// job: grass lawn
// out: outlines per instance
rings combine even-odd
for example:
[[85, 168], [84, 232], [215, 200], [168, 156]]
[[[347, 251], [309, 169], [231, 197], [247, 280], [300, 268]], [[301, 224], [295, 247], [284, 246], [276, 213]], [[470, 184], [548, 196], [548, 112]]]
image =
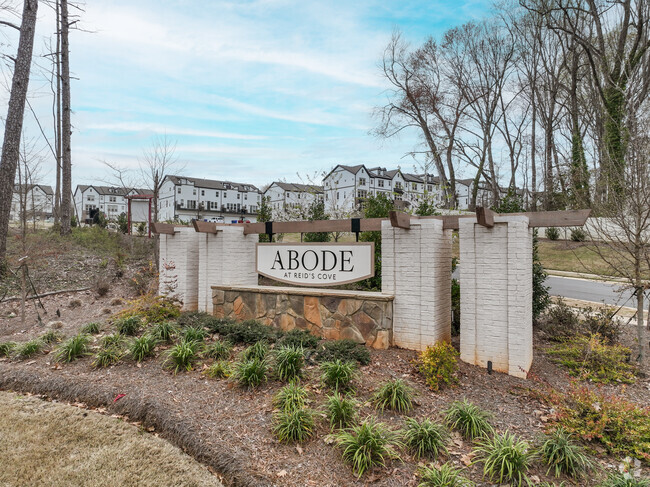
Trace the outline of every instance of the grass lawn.
[[47, 402], [32, 396], [23, 396], [0, 391], [0, 453], [2, 467], [0, 471], [0, 485], [9, 486], [41, 485], [58, 486], [84, 485], [89, 486], [205, 486], [222, 487], [221, 483], [203, 466], [177, 448], [160, 438], [144, 432], [132, 425], [111, 417], [64, 404]]

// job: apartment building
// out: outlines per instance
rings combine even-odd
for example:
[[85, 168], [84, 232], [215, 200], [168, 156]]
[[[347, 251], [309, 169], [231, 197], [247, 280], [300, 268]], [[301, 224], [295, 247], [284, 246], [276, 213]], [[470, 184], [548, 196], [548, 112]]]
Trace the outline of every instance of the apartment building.
[[293, 183], [277, 182], [272, 183], [264, 192], [263, 196], [268, 199], [269, 204], [271, 208], [274, 220], [287, 220], [303, 218], [307, 217], [306, 212], [315, 200], [324, 200], [323, 186]]
[[150, 194], [151, 192], [145, 189], [127, 188], [93, 185], [77, 185], [74, 192], [73, 196], [75, 208], [75, 213], [81, 222], [87, 222], [90, 218], [90, 210], [97, 209], [109, 220], [115, 220], [122, 213], [127, 213], [127, 196], [139, 194]]
[[241, 220], [255, 222], [261, 201], [261, 194], [258, 188], [250, 184], [172, 175], [165, 177], [159, 193], [158, 202], [158, 213], [160, 221], [173, 220], [189, 222], [193, 219], [207, 219], [222, 218], [226, 222], [237, 221]]
[[10, 220], [19, 221], [23, 216], [28, 220], [42, 220], [52, 217], [54, 195], [52, 187], [39, 184], [15, 184], [10, 211]]

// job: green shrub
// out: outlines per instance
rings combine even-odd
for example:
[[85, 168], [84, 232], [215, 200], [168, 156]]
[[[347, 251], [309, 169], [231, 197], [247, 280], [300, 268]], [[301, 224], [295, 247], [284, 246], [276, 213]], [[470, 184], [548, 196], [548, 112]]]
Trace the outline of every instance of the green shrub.
[[95, 355], [92, 365], [97, 368], [102, 367], [107, 367], [114, 364], [118, 363], [121, 359], [124, 353], [121, 349], [115, 346], [107, 346], [99, 349]]
[[347, 339], [343, 340], [324, 341], [320, 344], [315, 358], [320, 362], [331, 361], [338, 359], [342, 361], [357, 362], [361, 365], [367, 365], [371, 362], [369, 350], [363, 345], [357, 343], [352, 340]]
[[199, 342], [182, 340], [165, 352], [167, 357], [163, 364], [163, 366], [172, 370], [176, 374], [181, 370], [190, 371], [195, 361], [198, 357], [200, 344]]
[[80, 331], [85, 334], [92, 335], [100, 333], [100, 330], [101, 326], [99, 323], [95, 322], [91, 322], [83, 326]]
[[556, 478], [562, 474], [566, 474], [572, 477], [576, 477], [584, 473], [590, 466], [589, 458], [582, 452], [582, 449], [571, 440], [571, 434], [561, 427], [559, 427], [549, 434], [539, 449], [539, 453], [542, 460], [548, 466], [547, 475], [552, 469]]
[[218, 333], [233, 343], [253, 344], [260, 341], [265, 341], [269, 343], [275, 342], [278, 338], [282, 336], [283, 332], [275, 329], [260, 322], [255, 320], [249, 320], [239, 323], [230, 324], [226, 326], [226, 333]]
[[219, 321], [219, 319], [205, 312], [193, 311], [185, 312], [181, 312], [177, 319], [178, 326], [182, 328], [191, 327], [207, 328], [212, 331], [215, 322]]
[[203, 373], [207, 376], [214, 379], [224, 379], [230, 377], [232, 374], [232, 368], [229, 362], [222, 360], [217, 360], [206, 369]]
[[583, 308], [582, 312], [585, 317], [584, 321], [585, 333], [590, 334], [598, 334], [609, 344], [614, 344], [618, 342], [621, 332], [621, 324], [615, 318], [617, 310], [612, 307], [606, 306], [595, 310], [591, 307]]
[[492, 481], [497, 481], [501, 483], [509, 483], [519, 486], [528, 483], [527, 472], [534, 456], [526, 442], [518, 439], [507, 431], [502, 434], [496, 434], [491, 438], [484, 437], [479, 441], [477, 447], [473, 450], [476, 454], [476, 462], [483, 463], [483, 473]]
[[304, 364], [304, 350], [300, 347], [284, 346], [275, 351], [275, 371], [277, 378], [281, 381], [286, 381], [295, 379], [301, 377]]
[[548, 227], [545, 232], [546, 236], [549, 240], [555, 241], [559, 239], [560, 235], [559, 229], [555, 227]]
[[355, 364], [351, 362], [345, 362], [339, 359], [335, 359], [334, 361], [321, 363], [320, 368], [322, 372], [321, 378], [323, 383], [327, 386], [335, 389], [336, 390], [344, 390], [350, 387], [352, 380], [356, 379], [357, 372]]
[[180, 314], [180, 307], [173, 299], [162, 296], [155, 296], [151, 294], [145, 294], [137, 299], [129, 302], [129, 306], [118, 314], [118, 319], [123, 319], [135, 316], [140, 318], [147, 323], [153, 324], [176, 319]]
[[31, 357], [42, 350], [43, 346], [43, 342], [39, 339], [35, 339], [19, 344], [16, 348], [16, 352], [19, 359], [25, 359]]
[[268, 363], [264, 360], [257, 358], [256, 359], [240, 361], [235, 366], [234, 377], [241, 386], [251, 388], [257, 387], [262, 383], [267, 381]]
[[60, 333], [53, 330], [49, 330], [40, 337], [41, 341], [46, 344], [59, 343], [63, 340], [63, 335]]
[[117, 333], [114, 334], [110, 334], [103, 337], [100, 342], [102, 348], [108, 348], [115, 347], [119, 348], [123, 345], [125, 340], [123, 335]]
[[452, 317], [451, 330], [452, 336], [458, 336], [460, 333], [460, 324], [461, 312], [460, 299], [461, 295], [460, 288], [460, 282], [456, 279], [452, 279], [451, 284], [451, 297]]
[[557, 341], [562, 341], [576, 336], [582, 334], [584, 329], [578, 314], [574, 309], [567, 305], [565, 301], [560, 298], [555, 305], [549, 308], [544, 318], [540, 323], [540, 326], [550, 340]]
[[[219, 335], [226, 336], [231, 332], [236, 325], [236, 321], [232, 319], [228, 318], [220, 318], [210, 317], [210, 320], [206, 319], [203, 321], [203, 325], [207, 328], [213, 333], [218, 333]], [[180, 317], [179, 322], [180, 324]]]
[[409, 412], [413, 407], [413, 399], [414, 389], [401, 379], [395, 379], [384, 382], [373, 396], [372, 401], [377, 409], [383, 410], [388, 409], [403, 413]]
[[273, 399], [273, 404], [275, 408], [284, 411], [288, 411], [296, 409], [302, 409], [306, 405], [308, 398], [308, 394], [307, 390], [296, 382], [292, 382], [280, 389]]
[[479, 437], [488, 435], [493, 432], [493, 428], [490, 422], [492, 415], [488, 412], [471, 403], [465, 398], [461, 401], [454, 401], [451, 405], [445, 412], [445, 422], [447, 426], [460, 432], [463, 437], [472, 440]]
[[573, 242], [583, 242], [586, 240], [587, 236], [586, 232], [580, 228], [576, 228], [571, 230], [570, 237]]
[[160, 341], [170, 343], [175, 335], [178, 333], [178, 328], [173, 322], [167, 321], [162, 322], [158, 323], [151, 328], [150, 334]]
[[308, 349], [316, 349], [321, 339], [321, 338], [311, 334], [309, 331], [301, 330], [296, 328], [286, 333], [283, 337], [278, 340], [277, 346], [290, 347]]
[[156, 338], [153, 335], [146, 334], [141, 337], [136, 338], [132, 341], [129, 348], [129, 352], [133, 360], [140, 362], [146, 358], [153, 355], [157, 342]]
[[417, 471], [420, 479], [417, 487], [475, 487], [474, 483], [461, 475], [461, 471], [449, 463], [445, 463], [438, 467], [431, 465], [428, 467], [422, 467]]
[[189, 326], [183, 329], [182, 336], [184, 341], [188, 341], [203, 342], [208, 335], [208, 333], [202, 326], [196, 325], [198, 326]]
[[335, 391], [333, 395], [328, 396], [325, 404], [326, 414], [332, 429], [337, 428], [345, 428], [355, 423], [356, 415], [357, 402], [347, 396], [343, 396]]
[[370, 417], [360, 424], [333, 434], [334, 440], [343, 450], [342, 454], [344, 461], [352, 465], [353, 472], [359, 477], [375, 466], [385, 467], [388, 460], [399, 457], [395, 448], [401, 446], [392, 432], [383, 424]]
[[116, 329], [119, 334], [127, 336], [132, 336], [137, 334], [142, 324], [140, 316], [131, 316], [119, 319], [115, 323]]
[[205, 357], [212, 358], [216, 360], [226, 360], [230, 358], [232, 351], [233, 346], [230, 342], [221, 340], [217, 340], [205, 348], [204, 355]]
[[257, 359], [261, 361], [266, 359], [269, 351], [269, 344], [265, 341], [259, 341], [244, 350], [241, 355], [241, 361], [248, 361]]
[[611, 454], [619, 456], [629, 456], [650, 462], [650, 408], [642, 408], [617, 396], [606, 396], [590, 390], [586, 387], [572, 387], [567, 394], [559, 396], [554, 405], [559, 411], [557, 422], [578, 438], [586, 442], [600, 443]]
[[423, 351], [419, 355], [416, 363], [418, 371], [422, 374], [427, 384], [432, 390], [437, 391], [443, 386], [453, 384], [458, 381], [457, 375], [458, 367], [457, 359], [460, 355], [451, 344], [444, 342], [439, 342], [433, 346], [429, 346]]
[[578, 336], [556, 345], [547, 351], [547, 354], [553, 362], [561, 364], [569, 369], [570, 374], [584, 380], [602, 383], [620, 382], [625, 383], [633, 383], [636, 378], [637, 368], [628, 363], [631, 353], [629, 348], [619, 345], [607, 345], [598, 334], [589, 337]]
[[609, 473], [607, 479], [598, 485], [598, 487], [650, 487], [650, 479], [635, 478], [628, 473], [617, 473]]
[[435, 460], [440, 453], [447, 453], [446, 444], [448, 440], [448, 433], [445, 427], [428, 419], [423, 419], [421, 422], [413, 418], [406, 418], [406, 427], [403, 434], [403, 440], [405, 445], [414, 455], [418, 459], [422, 457], [427, 457]]
[[0, 357], [9, 357], [12, 352], [16, 349], [17, 345], [17, 343], [12, 341], [6, 341], [8, 342], [4, 342], [0, 343]]
[[63, 342], [57, 349], [54, 356], [56, 362], [70, 362], [88, 354], [88, 343], [90, 339], [88, 335], [82, 334], [78, 334]]
[[301, 442], [306, 440], [312, 436], [315, 428], [314, 413], [307, 409], [292, 409], [281, 411], [275, 415], [275, 421], [274, 432], [279, 441], [284, 442]]

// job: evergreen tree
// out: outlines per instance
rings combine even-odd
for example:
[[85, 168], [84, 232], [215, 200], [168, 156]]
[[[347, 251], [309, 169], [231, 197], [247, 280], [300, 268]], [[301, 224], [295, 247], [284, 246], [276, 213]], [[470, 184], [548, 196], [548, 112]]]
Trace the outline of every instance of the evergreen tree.
[[[324, 201], [316, 198], [311, 204], [308, 209], [308, 221], [328, 220], [329, 218], [325, 211]], [[304, 234], [304, 242], [329, 242], [331, 238], [330, 232], [309, 232]]]
[[[264, 197], [264, 195], [261, 199], [261, 203], [258, 212], [257, 222], [265, 222], [272, 221], [272, 211], [271, 207], [269, 203], [269, 197]], [[266, 234], [259, 234], [259, 242], [269, 242], [269, 236]]]
[[[360, 235], [360, 240], [366, 242], [374, 242], [375, 252], [375, 276], [360, 282], [363, 286], [369, 289], [381, 290], [381, 231], [373, 231], [371, 232], [365, 232]], [[394, 210], [394, 202], [385, 193], [380, 193], [376, 195], [370, 196], [365, 200], [364, 215], [365, 218], [388, 218], [391, 210]]]

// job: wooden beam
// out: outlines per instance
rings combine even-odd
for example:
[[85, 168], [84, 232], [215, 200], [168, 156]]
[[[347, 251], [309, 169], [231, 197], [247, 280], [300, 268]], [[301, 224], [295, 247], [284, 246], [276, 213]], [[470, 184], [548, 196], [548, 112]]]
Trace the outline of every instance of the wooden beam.
[[[351, 224], [349, 219], [344, 220], [297, 221], [292, 221], [282, 222], [284, 221], [273, 222], [273, 233], [296, 233], [319, 232], [351, 232]], [[360, 219], [360, 231], [381, 231], [381, 223], [385, 218], [373, 218], [369, 219]], [[260, 222], [256, 223], [250, 223], [244, 224], [244, 234], [262, 234], [266, 233], [266, 229], [265, 222]]]
[[175, 233], [173, 224], [164, 223], [156, 222], [151, 222], [151, 231], [156, 234], [168, 234], [172, 235]]
[[218, 233], [219, 229], [217, 229], [217, 223], [213, 222], [208, 222], [197, 220], [193, 220], [192, 223], [196, 232], [203, 233], [209, 233], [214, 234]]
[[482, 207], [477, 207], [476, 210], [477, 223], [485, 227], [490, 228], [494, 226], [494, 219], [495, 213], [488, 208]]
[[410, 221], [411, 217], [409, 214], [399, 211], [390, 211], [389, 216], [390, 222], [392, 227], [404, 229], [410, 229]]
[[[517, 213], [517, 215], [524, 215], [529, 218], [529, 227], [579, 227], [584, 225], [591, 212], [591, 208], [584, 210], [551, 211], [535, 212]], [[504, 214], [500, 216], [508, 216]]]

